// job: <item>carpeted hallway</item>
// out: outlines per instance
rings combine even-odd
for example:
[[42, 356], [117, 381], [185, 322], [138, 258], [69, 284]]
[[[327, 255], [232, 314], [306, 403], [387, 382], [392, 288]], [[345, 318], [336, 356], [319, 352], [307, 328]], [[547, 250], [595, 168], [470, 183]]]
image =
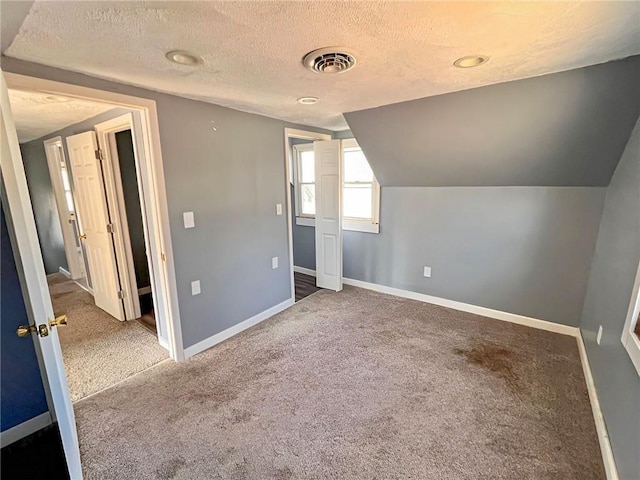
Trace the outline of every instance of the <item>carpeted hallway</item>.
[[169, 358], [166, 350], [159, 345], [157, 337], [136, 321], [120, 322], [95, 306], [93, 297], [74, 282], [60, 274], [48, 275], [48, 282], [54, 310], [58, 314], [67, 314], [69, 325], [58, 330], [72, 400], [75, 401], [111, 386], [143, 370]]
[[604, 471], [575, 339], [413, 301], [346, 286], [344, 292], [319, 291], [278, 315], [182, 364], [167, 361], [75, 405], [83, 463], [87, 479], [454, 479], [603, 479]]

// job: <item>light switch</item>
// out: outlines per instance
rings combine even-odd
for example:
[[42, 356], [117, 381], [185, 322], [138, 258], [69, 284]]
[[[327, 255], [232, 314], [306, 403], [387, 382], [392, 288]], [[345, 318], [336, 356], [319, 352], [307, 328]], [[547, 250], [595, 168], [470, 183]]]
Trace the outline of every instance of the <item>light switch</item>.
[[184, 212], [183, 214], [184, 228], [186, 229], [195, 227], [194, 214], [193, 212]]
[[280, 216], [281, 214], [282, 216], [282, 204], [278, 203], [277, 205], [276, 203], [276, 215]]
[[198, 280], [191, 282], [191, 289], [192, 295], [197, 295], [201, 293], [200, 281]]
[[273, 257], [272, 260], [272, 269], [277, 269], [278, 267], [278, 257]]

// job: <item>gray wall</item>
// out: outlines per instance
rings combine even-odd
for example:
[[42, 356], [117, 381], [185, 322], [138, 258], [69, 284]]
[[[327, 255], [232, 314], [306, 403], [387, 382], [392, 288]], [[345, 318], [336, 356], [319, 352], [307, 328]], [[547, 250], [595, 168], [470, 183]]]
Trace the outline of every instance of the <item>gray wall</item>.
[[[635, 277], [640, 259], [640, 123], [639, 119], [608, 189], [590, 276], [581, 324], [590, 364], [621, 479], [640, 479], [640, 378], [621, 342], [621, 335], [630, 303]], [[597, 346], [595, 339], [599, 325], [604, 326], [601, 344]]]
[[61, 136], [63, 140], [63, 148], [67, 159], [69, 159], [65, 138], [72, 135], [94, 129], [95, 124], [109, 120], [130, 111], [123, 108], [115, 108], [109, 111], [34, 140], [21, 144], [21, 151], [36, 223], [37, 232], [44, 261], [46, 274], [59, 273], [59, 267], [68, 268], [61, 228], [47, 162], [43, 141], [54, 137]]
[[[285, 177], [284, 148], [284, 128], [310, 128], [200, 102], [115, 83], [61, 70], [2, 57], [2, 70], [156, 100], [157, 105], [180, 311], [184, 344], [188, 347], [267, 309], [289, 298], [291, 290], [288, 263], [287, 227], [286, 216], [275, 216], [275, 203], [285, 204], [287, 183]], [[195, 213], [195, 229], [183, 229], [182, 213], [191, 210]], [[202, 295], [191, 296], [190, 282], [194, 280], [201, 280]], [[280, 269], [272, 270], [270, 259], [279, 256]]]
[[60, 266], [68, 270], [67, 262], [61, 228], [47, 163], [44, 146], [41, 140], [34, 140], [20, 146], [29, 190], [32, 203], [38, 236], [44, 262], [46, 274], [58, 273]]
[[607, 186], [640, 111], [640, 55], [627, 59], [570, 71], [463, 91], [346, 114], [345, 118], [367, 157], [381, 186]]
[[[579, 322], [605, 194], [605, 188], [511, 187], [464, 187], [438, 188], [382, 187], [380, 234], [344, 231], [344, 273], [346, 277], [408, 290], [577, 327]], [[432, 266], [432, 278], [423, 277], [423, 266]]]

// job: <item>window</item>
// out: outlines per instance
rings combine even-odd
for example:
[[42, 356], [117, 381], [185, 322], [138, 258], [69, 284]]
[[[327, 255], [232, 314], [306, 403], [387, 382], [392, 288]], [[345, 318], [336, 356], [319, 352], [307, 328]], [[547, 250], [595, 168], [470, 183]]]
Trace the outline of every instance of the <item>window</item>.
[[639, 265], [634, 286], [630, 305], [621, 340], [640, 376], [640, 265]]
[[[343, 229], [373, 233], [379, 233], [379, 210], [380, 188], [362, 150], [354, 139], [343, 140]], [[313, 144], [294, 145], [295, 165], [294, 179], [296, 191], [296, 224], [314, 226], [315, 213], [315, 170]]]
[[295, 179], [296, 185], [296, 217], [314, 218], [315, 214], [315, 172], [313, 143], [300, 145], [295, 145], [294, 150], [296, 157], [296, 175]]

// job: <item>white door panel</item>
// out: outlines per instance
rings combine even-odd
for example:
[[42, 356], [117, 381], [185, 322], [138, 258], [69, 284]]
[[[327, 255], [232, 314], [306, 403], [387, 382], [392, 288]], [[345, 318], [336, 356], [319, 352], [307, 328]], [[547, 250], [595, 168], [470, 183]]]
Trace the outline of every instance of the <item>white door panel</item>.
[[316, 282], [318, 287], [330, 289], [338, 291], [342, 290], [342, 240], [341, 197], [342, 173], [341, 162], [342, 149], [340, 140], [314, 141], [316, 200], [315, 234], [316, 242]]
[[[54, 316], [48, 287], [23, 165], [4, 76], [0, 72], [0, 97], [1, 101], [0, 128], [0, 168], [2, 180], [2, 197], [8, 212], [7, 219], [12, 236], [12, 246], [17, 255], [17, 265], [25, 297], [25, 301], [32, 325], [46, 325]], [[41, 356], [44, 371], [43, 380], [50, 395], [52, 414], [57, 422], [71, 480], [82, 480], [79, 446], [75, 423], [75, 418], [70, 396], [56, 327], [52, 327], [46, 337], [37, 336], [37, 343]]]
[[110, 222], [105, 193], [100, 162], [96, 157], [97, 144], [95, 132], [89, 131], [66, 138], [76, 196], [76, 206], [85, 237], [83, 241], [87, 255], [87, 262], [92, 281], [95, 305], [121, 321], [125, 319], [122, 299], [119, 298], [120, 286], [112, 235], [106, 228]]
[[62, 164], [66, 164], [64, 157], [61, 138], [58, 137], [44, 142], [46, 156], [55, 199], [62, 232], [66, 257], [70, 275], [72, 279], [80, 279], [84, 277], [84, 273], [82, 263], [82, 258], [78, 248], [74, 225], [76, 221], [74, 213], [70, 212], [67, 202], [62, 177]]

